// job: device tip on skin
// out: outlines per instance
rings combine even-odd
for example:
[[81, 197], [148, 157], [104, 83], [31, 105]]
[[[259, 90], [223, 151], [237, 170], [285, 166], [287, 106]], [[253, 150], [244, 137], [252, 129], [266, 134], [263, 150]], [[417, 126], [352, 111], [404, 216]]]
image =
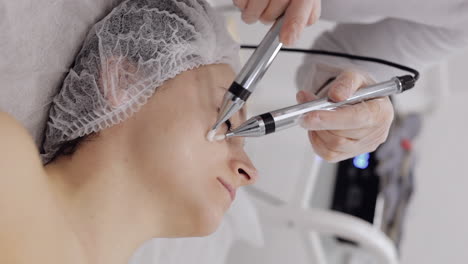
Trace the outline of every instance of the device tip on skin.
[[207, 135], [207, 140], [211, 142], [224, 140], [227, 137], [224, 135], [216, 135], [217, 131], [217, 130], [214, 129], [214, 130], [209, 131]]
[[216, 131], [217, 133], [216, 129], [213, 129], [209, 131], [206, 137], [209, 142], [213, 142], [214, 141], [216, 136]]
[[217, 135], [214, 137], [214, 141], [220, 141], [225, 139], [227, 137], [224, 135]]

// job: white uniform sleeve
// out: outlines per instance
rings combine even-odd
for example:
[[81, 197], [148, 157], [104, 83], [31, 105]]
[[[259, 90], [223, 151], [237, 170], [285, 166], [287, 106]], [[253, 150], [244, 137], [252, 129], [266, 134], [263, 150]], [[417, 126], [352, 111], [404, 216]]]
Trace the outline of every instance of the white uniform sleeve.
[[[468, 46], [468, 33], [444, 28], [439, 28], [397, 19], [386, 19], [373, 24], [339, 24], [331, 31], [323, 33], [315, 42], [312, 48], [380, 58], [388, 60], [415, 68], [420, 71], [435, 64]], [[328, 79], [335, 76], [344, 69], [353, 68], [366, 72], [377, 81], [384, 81], [396, 75], [400, 75], [403, 73], [388, 67], [373, 63], [363, 62], [333, 57], [314, 55], [307, 55], [297, 73], [297, 79], [298, 89], [306, 89], [314, 92]]]

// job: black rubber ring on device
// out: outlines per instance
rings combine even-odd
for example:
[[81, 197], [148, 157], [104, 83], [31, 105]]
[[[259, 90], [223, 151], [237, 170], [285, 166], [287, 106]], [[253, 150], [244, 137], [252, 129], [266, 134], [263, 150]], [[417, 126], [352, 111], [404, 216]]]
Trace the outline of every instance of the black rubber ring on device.
[[238, 97], [244, 101], [246, 101], [251, 94], [251, 92], [239, 84], [235, 82], [233, 82], [229, 89], [229, 92]]
[[273, 117], [270, 113], [267, 113], [260, 115], [265, 125], [265, 135], [275, 132], [276, 126], [275, 127], [275, 122]]

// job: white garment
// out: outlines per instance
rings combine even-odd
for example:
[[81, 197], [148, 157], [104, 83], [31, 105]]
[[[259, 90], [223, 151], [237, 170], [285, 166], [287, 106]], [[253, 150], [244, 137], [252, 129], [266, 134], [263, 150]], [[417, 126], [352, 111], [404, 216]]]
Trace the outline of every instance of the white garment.
[[[332, 30], [321, 35], [314, 44], [313, 48], [342, 52], [385, 59], [413, 67], [421, 71], [428, 67], [438, 63], [468, 46], [468, 0], [399, 0], [387, 1], [365, 0], [323, 0], [322, 19], [338, 22], [337, 27]], [[298, 73], [298, 79], [299, 89], [309, 88], [314, 82], [311, 72], [322, 73], [314, 75], [323, 79], [327, 79], [325, 75], [333, 75], [328, 71], [322, 71], [316, 68], [317, 62], [324, 63], [342, 68], [356, 67], [367, 72], [378, 81], [384, 81], [402, 72], [387, 67], [372, 63], [365, 63], [353, 61], [351, 65], [349, 60], [320, 56], [307, 56]]]
[[391, 18], [405, 20], [430, 26], [443, 27], [450, 29], [465, 29], [468, 24], [468, 1], [464, 0], [394, 0], [390, 1], [366, 0], [322, 0], [322, 19], [330, 20], [342, 23], [373, 23], [386, 18]]

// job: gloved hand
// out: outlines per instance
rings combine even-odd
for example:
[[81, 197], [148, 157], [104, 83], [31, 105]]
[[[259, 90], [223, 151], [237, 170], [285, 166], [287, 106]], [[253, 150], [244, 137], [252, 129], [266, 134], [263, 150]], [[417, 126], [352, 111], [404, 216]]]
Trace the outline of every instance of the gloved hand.
[[264, 23], [270, 23], [275, 21], [280, 15], [285, 14], [285, 21], [280, 33], [280, 41], [286, 45], [292, 45], [299, 37], [305, 27], [314, 24], [319, 19], [321, 12], [321, 0], [233, 0], [233, 3], [242, 11], [242, 18], [246, 23], [251, 24], [259, 20]]
[[[393, 107], [388, 97], [384, 97], [332, 110], [323, 110], [311, 112], [303, 116], [300, 121], [302, 127], [307, 128], [309, 139], [315, 152], [324, 159], [330, 162], [336, 162], [350, 158], [366, 152], [372, 152], [381, 144], [386, 140], [394, 115]], [[328, 97], [335, 102], [342, 101], [346, 99], [359, 89], [374, 83], [374, 81], [364, 73], [356, 70], [346, 70], [341, 72], [335, 80], [324, 89], [328, 89]], [[296, 96], [299, 103], [304, 103], [318, 98], [310, 92], [302, 90], [298, 92]]]

